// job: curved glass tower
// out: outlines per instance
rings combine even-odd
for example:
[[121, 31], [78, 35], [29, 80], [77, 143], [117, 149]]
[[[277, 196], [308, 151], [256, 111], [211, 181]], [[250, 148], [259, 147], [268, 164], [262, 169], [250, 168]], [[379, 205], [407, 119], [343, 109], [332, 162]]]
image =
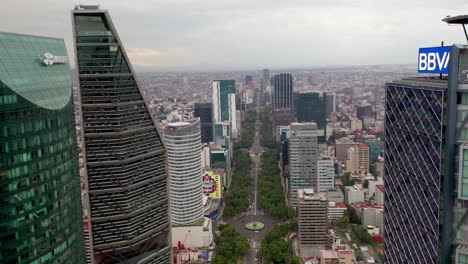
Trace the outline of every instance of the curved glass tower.
[[170, 196], [171, 220], [174, 225], [189, 225], [203, 218], [202, 170], [201, 165], [201, 138], [199, 118], [185, 122], [169, 123], [164, 136], [168, 154], [169, 180]]
[[64, 40], [58, 39], [4, 33], [0, 33], [0, 258], [0, 263], [8, 264], [19, 263], [84, 263], [82, 224], [77, 150], [72, 95], [71, 75]]

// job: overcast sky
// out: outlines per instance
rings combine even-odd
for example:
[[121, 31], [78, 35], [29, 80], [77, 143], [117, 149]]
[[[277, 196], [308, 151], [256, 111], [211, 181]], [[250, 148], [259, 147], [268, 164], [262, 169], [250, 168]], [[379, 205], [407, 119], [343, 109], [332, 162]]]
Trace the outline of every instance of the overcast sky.
[[468, 0], [258, 0], [110, 0], [94, 1], [84, 0], [80, 2], [69, 0], [0, 0], [0, 31], [41, 35], [65, 38], [69, 51], [73, 50], [70, 11], [75, 4], [100, 4], [102, 8], [108, 10], [134, 66], [139, 69], [148, 70], [249, 70], [265, 68], [317, 67], [343, 65], [410, 64], [417, 64], [417, 51], [419, 47], [438, 46], [443, 39], [447, 45], [455, 43], [467, 44], [461, 26], [449, 26], [440, 19], [448, 15], [468, 14]]

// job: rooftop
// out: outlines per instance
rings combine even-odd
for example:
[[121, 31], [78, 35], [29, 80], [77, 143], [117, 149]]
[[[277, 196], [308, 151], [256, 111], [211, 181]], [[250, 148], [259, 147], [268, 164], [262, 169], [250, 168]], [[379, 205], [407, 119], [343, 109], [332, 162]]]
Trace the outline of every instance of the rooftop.
[[382, 185], [376, 185], [376, 188], [380, 190], [382, 192], [384, 192], [384, 186]]
[[449, 24], [468, 24], [468, 15], [460, 15], [456, 16], [447, 16], [441, 20]]

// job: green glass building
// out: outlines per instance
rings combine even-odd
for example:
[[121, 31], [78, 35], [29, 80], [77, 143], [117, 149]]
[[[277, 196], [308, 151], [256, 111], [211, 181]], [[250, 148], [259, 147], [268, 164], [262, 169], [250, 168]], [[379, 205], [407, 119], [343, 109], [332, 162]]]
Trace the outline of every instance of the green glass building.
[[0, 33], [0, 209], [0, 263], [84, 263], [84, 257], [82, 231], [82, 218], [77, 151], [73, 106], [71, 74], [64, 41], [59, 39], [4, 33]]

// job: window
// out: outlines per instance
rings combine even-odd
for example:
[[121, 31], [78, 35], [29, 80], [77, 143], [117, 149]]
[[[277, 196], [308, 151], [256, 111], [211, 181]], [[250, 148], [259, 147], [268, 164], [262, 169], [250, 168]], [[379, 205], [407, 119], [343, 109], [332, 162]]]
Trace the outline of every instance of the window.
[[468, 264], [468, 255], [464, 253], [459, 253], [458, 256], [458, 264]]
[[468, 199], [468, 149], [461, 148], [461, 152], [462, 157], [462, 162], [460, 172], [460, 189], [460, 195], [459, 193], [460, 198]]

